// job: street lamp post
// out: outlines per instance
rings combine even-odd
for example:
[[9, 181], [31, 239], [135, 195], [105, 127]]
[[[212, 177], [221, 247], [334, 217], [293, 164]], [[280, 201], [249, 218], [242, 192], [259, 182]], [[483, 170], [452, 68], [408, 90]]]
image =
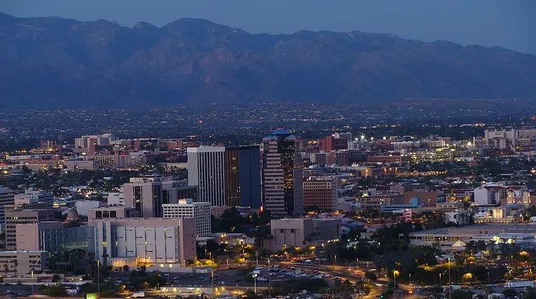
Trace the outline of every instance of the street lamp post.
[[270, 299], [271, 297], [271, 275], [270, 275], [271, 273], [270, 266], [271, 268], [270, 263], [270, 258], [267, 259], [268, 265], [268, 284], [269, 290], [268, 288], [269, 294]]
[[211, 277], [212, 293], [212, 297], [214, 297], [214, 292], [215, 294], [214, 289], [214, 270], [212, 266], [211, 271]]
[[393, 270], [393, 294], [395, 297], [396, 299], [396, 276], [400, 274], [401, 273], [397, 270]]
[[451, 296], [452, 292], [451, 283], [451, 276], [450, 265], [451, 267], [450, 260], [450, 256], [448, 259], [448, 272], [449, 288], [449, 299], [453, 298]]
[[100, 295], [100, 260], [97, 260], [97, 282], [98, 292]]

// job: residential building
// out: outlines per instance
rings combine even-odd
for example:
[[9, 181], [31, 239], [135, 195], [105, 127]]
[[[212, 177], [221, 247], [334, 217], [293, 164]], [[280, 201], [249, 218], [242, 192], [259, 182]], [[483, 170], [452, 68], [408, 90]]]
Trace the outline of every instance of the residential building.
[[498, 205], [501, 203], [502, 199], [507, 197], [506, 187], [494, 184], [487, 184], [476, 188], [473, 192], [474, 196], [474, 203], [476, 206], [487, 205]]
[[133, 267], [143, 266], [152, 267], [161, 265], [167, 269], [184, 265], [187, 260], [193, 261], [196, 257], [196, 241], [195, 220], [190, 218], [184, 219], [142, 218], [127, 218], [123, 219], [97, 220], [94, 227], [94, 237], [91, 241], [95, 250], [95, 256], [105, 265], [121, 268], [125, 265]]
[[335, 178], [326, 176], [313, 176], [315, 177], [310, 177], [303, 181], [303, 201], [305, 207], [316, 207], [322, 210], [332, 210], [337, 202], [337, 181]]
[[195, 202], [191, 199], [182, 199], [176, 204], [163, 204], [163, 218], [176, 218], [180, 219], [189, 218], [194, 218], [196, 227], [197, 237], [209, 237], [211, 234], [211, 202]]
[[160, 177], [154, 176], [148, 176], [144, 177], [140, 177], [130, 178], [130, 182], [123, 185], [124, 201], [124, 206], [135, 208], [135, 209], [140, 217], [161, 217], [162, 213], [162, 209], [161, 206], [163, 202], [162, 182]]
[[9, 277], [19, 276], [33, 272], [39, 272], [43, 271], [47, 269], [49, 252], [44, 251], [0, 251], [0, 265], [2, 265], [4, 269], [4, 276]]
[[202, 202], [211, 202], [213, 206], [226, 206], [225, 189], [225, 147], [205, 146], [195, 148], [191, 147], [187, 148], [188, 164], [188, 184], [192, 186], [197, 186], [198, 190], [198, 197], [197, 201]]
[[250, 207], [256, 209], [260, 208], [261, 202], [261, 155], [259, 146], [241, 146], [237, 147], [225, 147], [225, 178], [226, 206], [237, 206]]
[[273, 249], [278, 250], [282, 248], [290, 246], [294, 247], [296, 246], [300, 247], [308, 244], [320, 245], [332, 240], [339, 240], [341, 233], [341, 219], [322, 219], [300, 218], [285, 218], [283, 219], [275, 219], [271, 220], [271, 234], [273, 237]]
[[302, 162], [297, 150], [297, 146], [296, 137], [287, 130], [283, 129], [277, 129], [263, 139], [263, 204], [265, 209], [276, 215], [299, 215], [304, 213], [302, 173]]
[[8, 206], [5, 211], [5, 226], [6, 250], [16, 250], [16, 225], [19, 224], [34, 223], [38, 223], [44, 221], [49, 221], [58, 219], [59, 214], [59, 210], [53, 209], [24, 209], [20, 207], [12, 206]]

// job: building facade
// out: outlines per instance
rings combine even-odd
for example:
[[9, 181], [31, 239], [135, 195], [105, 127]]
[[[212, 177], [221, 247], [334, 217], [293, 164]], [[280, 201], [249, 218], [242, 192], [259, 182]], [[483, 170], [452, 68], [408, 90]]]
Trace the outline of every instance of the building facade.
[[129, 183], [123, 184], [124, 202], [125, 206], [134, 208], [140, 217], [162, 217], [162, 209], [161, 207], [163, 203], [162, 184], [160, 177], [138, 177], [136, 178], [131, 178]]
[[227, 147], [225, 150], [225, 167], [226, 199], [226, 206], [246, 206], [256, 209], [260, 207], [261, 201], [261, 168], [260, 161], [261, 159], [259, 146], [242, 146], [238, 147]]
[[271, 220], [271, 234], [273, 237], [273, 249], [278, 250], [282, 248], [290, 246], [294, 247], [296, 246], [300, 247], [309, 244], [320, 245], [332, 240], [339, 240], [341, 233], [341, 219], [315, 219], [295, 218], [287, 219], [277, 219]]
[[56, 220], [59, 215], [59, 210], [51, 209], [24, 209], [19, 207], [11, 206], [12, 207], [6, 208], [5, 215], [6, 222], [5, 237], [6, 250], [16, 250], [17, 242], [16, 226], [19, 224], [38, 223], [44, 221], [49, 221]]
[[4, 227], [5, 221], [5, 206], [8, 205], [13, 205], [14, 203], [15, 192], [9, 189], [2, 186], [0, 186], [0, 226]]
[[225, 188], [225, 147], [203, 146], [197, 148], [187, 147], [188, 167], [188, 184], [192, 186], [197, 186], [198, 192], [198, 202], [210, 202], [214, 206], [226, 206]]
[[182, 219], [187, 218], [194, 218], [196, 227], [197, 237], [209, 237], [211, 234], [211, 202], [195, 202], [191, 199], [184, 199], [186, 200], [181, 200], [176, 204], [163, 204], [163, 217], [166, 218]]
[[301, 157], [298, 155], [296, 137], [287, 130], [279, 129], [274, 131], [269, 135], [263, 138], [263, 204], [265, 209], [277, 215], [299, 215], [304, 213]]
[[100, 220], [95, 223], [92, 242], [95, 249], [95, 256], [105, 265], [116, 267], [127, 265], [134, 267], [141, 266], [152, 267], [160, 265], [167, 267], [179, 267], [189, 260], [195, 260], [196, 254], [196, 242], [195, 219], [136, 218], [125, 218], [127, 219]]
[[316, 207], [322, 210], [332, 210], [337, 202], [337, 180], [331, 177], [324, 177], [319, 176], [315, 177], [310, 177], [303, 181], [303, 199], [305, 207]]
[[4, 268], [4, 275], [8, 277], [12, 277], [27, 274], [34, 272], [43, 271], [47, 269], [49, 252], [43, 251], [0, 251], [0, 263]]

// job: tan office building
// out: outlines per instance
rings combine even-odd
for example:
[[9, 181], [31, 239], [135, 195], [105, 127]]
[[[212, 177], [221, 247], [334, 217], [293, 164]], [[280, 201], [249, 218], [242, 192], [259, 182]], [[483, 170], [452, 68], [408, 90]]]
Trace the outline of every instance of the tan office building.
[[5, 221], [6, 226], [5, 233], [6, 250], [16, 250], [16, 225], [19, 224], [38, 223], [42, 221], [48, 221], [55, 220], [57, 216], [59, 211], [54, 209], [24, 209], [20, 207], [9, 206], [6, 207], [5, 216], [6, 220]]
[[46, 270], [46, 266], [48, 263], [48, 259], [49, 253], [45, 251], [0, 251], [0, 264], [2, 272], [4, 277], [11, 277], [18, 276], [30, 273], [33, 271], [41, 271]]

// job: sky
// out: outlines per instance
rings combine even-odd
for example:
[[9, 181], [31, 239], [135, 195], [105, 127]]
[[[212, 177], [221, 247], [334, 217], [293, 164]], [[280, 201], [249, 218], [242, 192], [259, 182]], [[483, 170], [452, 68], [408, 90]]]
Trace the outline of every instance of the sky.
[[367, 32], [395, 34], [401, 37], [426, 41], [447, 40], [465, 45], [476, 44], [487, 46], [498, 46], [526, 53], [536, 54], [536, 0], [344, 0], [182, 0], [0, 0], [0, 12], [20, 17], [55, 16], [86, 21], [105, 19], [127, 26], [132, 26], [141, 21], [149, 22], [159, 27], [180, 18], [202, 18], [218, 23], [245, 30], [252, 33], [291, 33], [301, 30], [362, 31]]

